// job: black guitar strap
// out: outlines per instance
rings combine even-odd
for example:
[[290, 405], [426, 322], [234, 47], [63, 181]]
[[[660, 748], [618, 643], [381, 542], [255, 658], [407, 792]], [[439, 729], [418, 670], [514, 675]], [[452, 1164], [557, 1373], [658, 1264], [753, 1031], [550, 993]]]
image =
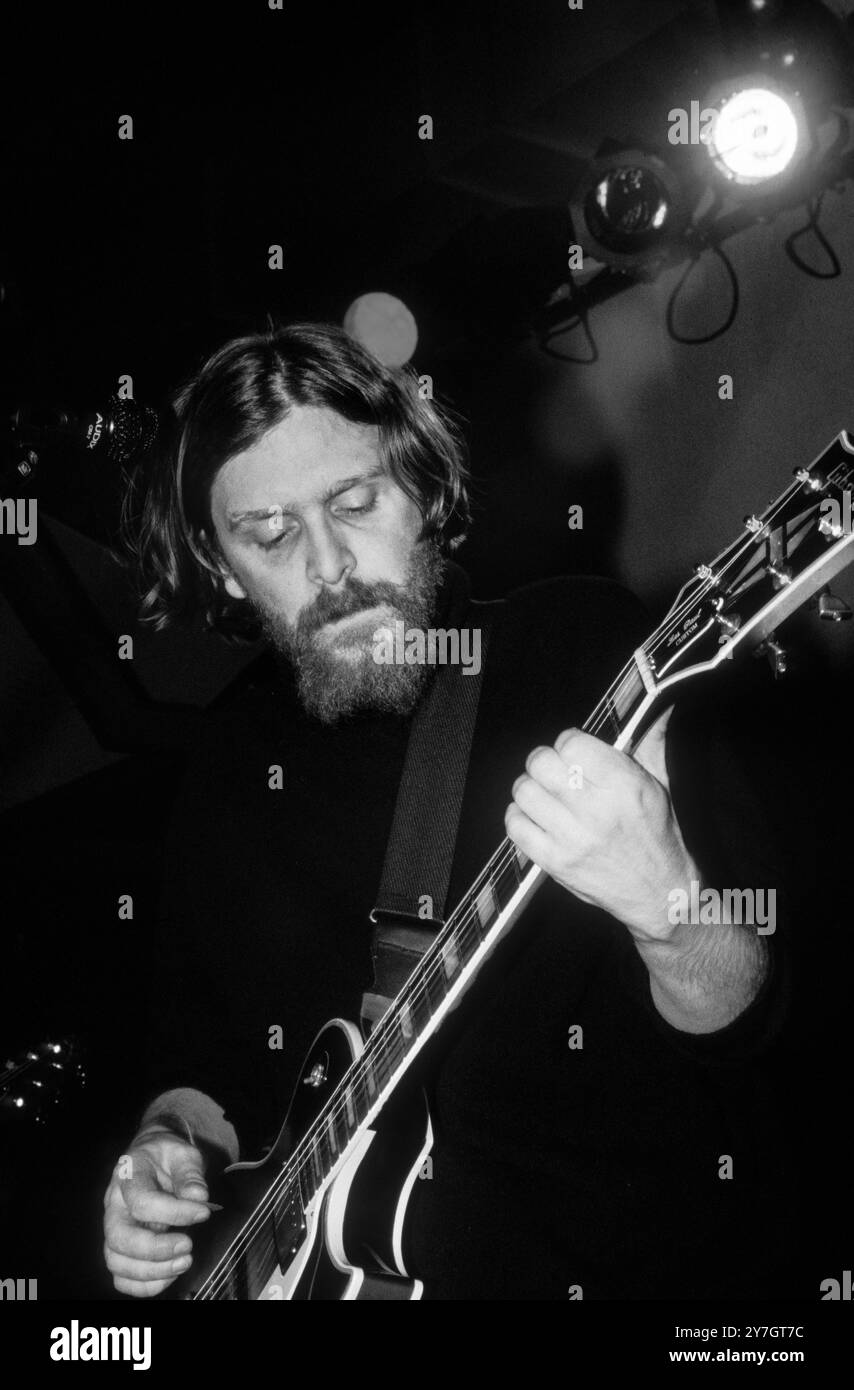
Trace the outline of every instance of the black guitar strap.
[[374, 975], [372, 990], [363, 994], [360, 1012], [365, 1037], [387, 1009], [444, 921], [448, 888], [490, 635], [505, 601], [482, 602], [471, 600], [468, 607], [469, 624], [480, 633], [480, 670], [475, 674], [456, 664], [440, 665], [416, 712], [410, 732], [377, 899], [370, 916], [375, 928], [371, 947]]

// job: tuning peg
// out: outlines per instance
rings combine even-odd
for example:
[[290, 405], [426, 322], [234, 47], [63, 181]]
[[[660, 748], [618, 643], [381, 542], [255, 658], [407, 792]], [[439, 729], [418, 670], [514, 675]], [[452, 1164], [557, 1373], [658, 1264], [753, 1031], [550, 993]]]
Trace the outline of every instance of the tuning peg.
[[850, 619], [852, 615], [852, 609], [841, 599], [826, 588], [818, 597], [818, 614], [821, 619], [837, 623]]
[[787, 672], [787, 652], [775, 639], [774, 634], [770, 634], [768, 638], [756, 649], [755, 656], [767, 655], [775, 680]]
[[767, 572], [772, 580], [773, 587], [778, 590], [784, 587], [792, 582], [792, 572], [789, 567], [775, 563], [767, 564]]
[[818, 472], [813, 472], [808, 469], [800, 468], [793, 471], [795, 478], [809, 491], [815, 492], [823, 489], [826, 485], [826, 481], [822, 474]]

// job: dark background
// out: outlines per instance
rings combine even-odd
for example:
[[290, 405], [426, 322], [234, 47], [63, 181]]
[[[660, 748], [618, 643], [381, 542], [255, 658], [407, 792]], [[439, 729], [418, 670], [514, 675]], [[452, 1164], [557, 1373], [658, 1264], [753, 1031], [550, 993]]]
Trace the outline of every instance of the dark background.
[[[155, 406], [218, 343], [274, 317], [340, 320], [354, 295], [377, 288], [401, 295], [416, 315], [420, 337], [414, 364], [467, 419], [478, 505], [476, 530], [459, 555], [481, 598], [554, 573], [606, 572], [640, 593], [656, 620], [694, 562], [709, 558], [843, 428], [854, 426], [854, 240], [850, 183], [827, 192], [822, 222], [844, 272], [829, 282], [804, 277], [783, 254], [783, 240], [805, 220], [800, 208], [734, 236], [728, 249], [740, 281], [741, 309], [729, 333], [706, 346], [676, 345], [665, 332], [665, 306], [679, 271], [628, 289], [590, 314], [599, 358], [587, 366], [544, 352], [530, 325], [565, 276], [570, 188], [603, 138], [663, 140], [668, 109], [703, 95], [702, 73], [715, 56], [710, 4], [601, 0], [573, 13], [559, 0], [450, 7], [431, 4], [299, 12], [233, 1], [219, 6], [123, 6], [6, 11], [3, 280], [4, 406], [33, 399], [80, 407], [102, 404], [128, 372], [138, 400]], [[109, 1282], [99, 1269], [101, 1192], [138, 1111], [140, 1035], [157, 964], [149, 948], [162, 834], [181, 761], [182, 719], [149, 720], [158, 703], [200, 711], [228, 688], [255, 653], [227, 648], [194, 626], [156, 637], [137, 628], [132, 596], [111, 556], [121, 488], [118, 469], [56, 449], [26, 495], [39, 495], [41, 535], [71, 572], [47, 605], [73, 643], [83, 622], [79, 584], [113, 654], [117, 633], [133, 634], [142, 730], [132, 751], [122, 746], [122, 706], [99, 724], [47, 636], [42, 605], [29, 612], [0, 595], [0, 831], [4, 936], [0, 1049], [5, 1055], [50, 1033], [75, 1032], [88, 1050], [88, 1087], [36, 1134], [3, 1122], [0, 1275], [39, 1276], [41, 1296], [108, 1296]], [[802, 1169], [803, 1238], [791, 1275], [805, 1297], [850, 1265], [845, 1008], [852, 955], [847, 930], [852, 624], [832, 628], [799, 618], [788, 684], [753, 663], [732, 695], [746, 739], [771, 749], [766, 804], [800, 871], [799, 992], [793, 1025], [775, 1063]], [[681, 307], [685, 331], [706, 332], [726, 317], [727, 295], [719, 264], [707, 257], [695, 268]], [[26, 590], [37, 551], [3, 537], [6, 596]], [[577, 329], [552, 346], [569, 359], [588, 351]], [[584, 531], [567, 531], [567, 507], [584, 505]], [[134, 895], [134, 921], [116, 920], [121, 893]], [[269, 244], [284, 245], [285, 269], [267, 269]], [[718, 400], [718, 376], [734, 376], [735, 400]], [[433, 142], [416, 138], [420, 114], [434, 116]], [[118, 118], [133, 115], [134, 141], [117, 140]], [[854, 604], [850, 576], [834, 587]]]

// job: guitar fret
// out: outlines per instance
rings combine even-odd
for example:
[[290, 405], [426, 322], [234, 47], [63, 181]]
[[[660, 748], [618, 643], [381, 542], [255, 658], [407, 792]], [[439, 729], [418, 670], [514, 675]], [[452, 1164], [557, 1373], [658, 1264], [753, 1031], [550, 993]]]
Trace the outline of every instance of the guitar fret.
[[474, 957], [481, 943], [483, 936], [478, 919], [473, 913], [467, 913], [460, 924], [456, 931], [456, 936], [458, 948], [461, 958], [466, 964]]
[[357, 1124], [362, 1122], [369, 1112], [371, 1103], [368, 1093], [364, 1069], [361, 1074], [357, 1073], [352, 1091], [357, 1118]]
[[431, 1016], [435, 1013], [444, 1001], [447, 991], [447, 983], [445, 975], [437, 969], [430, 969], [423, 979], [422, 990], [427, 1000]]
[[385, 1086], [391, 1073], [391, 1066], [388, 1052], [383, 1044], [381, 1039], [379, 1049], [375, 1055], [374, 1068], [377, 1083], [381, 1089]]
[[629, 668], [619, 682], [613, 696], [608, 702], [613, 712], [613, 718], [618, 736], [645, 695], [646, 687], [636, 664]]
[[322, 1171], [325, 1178], [333, 1166], [336, 1156], [329, 1141], [325, 1131], [321, 1131], [318, 1136], [318, 1145], [322, 1166]]
[[377, 1083], [372, 1062], [368, 1060], [363, 1063], [363, 1068], [368, 1096], [372, 1103], [377, 1094]]
[[521, 881], [522, 876], [520, 864], [517, 855], [513, 853], [508, 864], [502, 865], [493, 880], [493, 891], [499, 912], [509, 904]]
[[[264, 1252], [259, 1247], [259, 1242], [256, 1238], [250, 1245], [241, 1263], [242, 1267], [242, 1277], [240, 1283], [243, 1291], [242, 1298], [251, 1300], [256, 1298], [266, 1282], [263, 1276]], [[270, 1251], [272, 1244], [268, 1239], [265, 1243], [266, 1252]]]
[[603, 722], [609, 722], [615, 740], [621, 732], [621, 725], [613, 702], [610, 697], [606, 697], [603, 702], [604, 710], [604, 715]]
[[399, 1014], [391, 1014], [381, 1034], [374, 1035], [378, 1049], [376, 1066], [377, 1078], [380, 1087], [384, 1086], [393, 1069], [394, 1058], [399, 1054], [405, 1053], [406, 1047], [401, 1030]]
[[460, 963], [460, 959], [456, 943], [453, 934], [446, 943], [442, 946], [441, 951], [442, 963], [446, 978], [450, 982], [459, 969]]
[[492, 881], [488, 880], [477, 896], [475, 907], [478, 920], [484, 929], [488, 929], [497, 914], [497, 906]]
[[309, 1202], [312, 1191], [309, 1184], [309, 1175], [306, 1168], [305, 1163], [301, 1161], [297, 1170], [297, 1176], [300, 1204], [301, 1202], [301, 1212], [304, 1212]]
[[523, 852], [510, 842], [508, 842], [508, 851], [502, 858], [501, 864], [497, 871], [493, 880], [493, 885], [499, 908], [507, 906], [522, 882], [523, 873], [529, 862]]
[[429, 995], [423, 986], [423, 982], [419, 982], [416, 988], [409, 997], [408, 1003], [411, 1017], [413, 1021], [416, 1034], [420, 1034], [429, 1024], [432, 1014]]
[[[503, 865], [501, 870], [502, 878], [507, 871], [508, 866], [514, 877], [517, 886], [521, 881], [520, 865], [518, 861], [518, 854], [517, 847], [511, 843], [510, 848], [509, 860]], [[512, 897], [512, 888], [507, 898]]]
[[511, 857], [514, 869], [521, 884], [522, 879], [522, 875], [531, 862], [526, 854], [514, 844]]

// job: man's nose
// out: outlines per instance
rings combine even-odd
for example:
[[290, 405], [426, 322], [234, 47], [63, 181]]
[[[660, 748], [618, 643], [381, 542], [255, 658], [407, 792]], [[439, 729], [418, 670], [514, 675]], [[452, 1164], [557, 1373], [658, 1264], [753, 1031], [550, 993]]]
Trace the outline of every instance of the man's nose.
[[332, 586], [338, 584], [344, 576], [355, 568], [355, 557], [346, 543], [327, 521], [313, 528], [310, 533], [306, 573], [310, 582]]

